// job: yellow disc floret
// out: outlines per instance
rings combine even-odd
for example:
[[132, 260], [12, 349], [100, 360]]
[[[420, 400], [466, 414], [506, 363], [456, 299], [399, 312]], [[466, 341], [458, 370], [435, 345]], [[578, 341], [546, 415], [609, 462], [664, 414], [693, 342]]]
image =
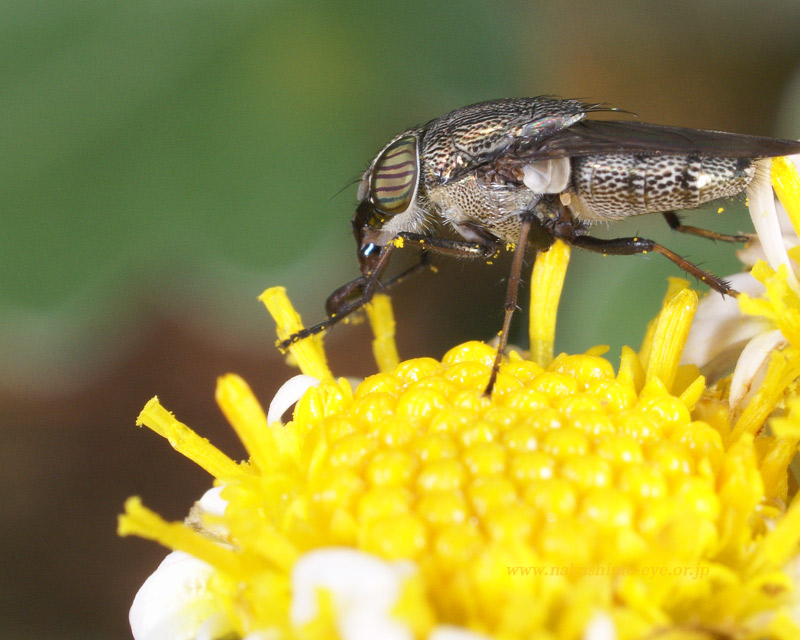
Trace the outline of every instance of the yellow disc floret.
[[[207, 562], [215, 571], [209, 586], [237, 637], [260, 631], [270, 638], [340, 638], [343, 603], [325, 587], [315, 590], [316, 608], [298, 618], [292, 572], [317, 551], [339, 548], [357, 550], [408, 574], [389, 614], [415, 638], [426, 638], [440, 626], [460, 627], [496, 640], [582, 638], [600, 616], [612, 621], [618, 638], [796, 638], [796, 556], [800, 539], [800, 506], [787, 470], [800, 442], [800, 404], [795, 398], [800, 361], [794, 303], [777, 275], [768, 286], [771, 302], [750, 302], [753, 312], [770, 312], [790, 336], [791, 347], [774, 355], [764, 381], [747, 406], [729, 409], [725, 383], [710, 389], [696, 367], [678, 364], [698, 300], [685, 283], [674, 281], [639, 353], [624, 347], [617, 373], [598, 347], [585, 354], [552, 356], [555, 311], [566, 255], [556, 246], [535, 278], [553, 284], [534, 292], [534, 306], [551, 314], [541, 331], [532, 331], [533, 356], [512, 352], [502, 365], [491, 397], [484, 395], [496, 349], [478, 341], [455, 346], [442, 357], [397, 361], [389, 299], [380, 298], [370, 310], [378, 372], [356, 386], [331, 374], [317, 336], [288, 347], [304, 374], [320, 381], [301, 396], [287, 425], [269, 419], [245, 382], [233, 374], [219, 378], [217, 400], [252, 457], [238, 465], [178, 421], [153, 398], [137, 420], [166, 437], [174, 447], [203, 466], [223, 488], [224, 516], [209, 516], [201, 528], [166, 523], [132, 498], [120, 520], [120, 532], [152, 538]], [[262, 294], [284, 338], [303, 326], [280, 288]], [[765, 430], [769, 415], [785, 404], [786, 410]]]
[[[253, 469], [224, 476], [230, 542], [261, 559], [251, 570], [278, 585], [295, 558], [312, 549], [344, 545], [390, 560], [408, 559], [417, 563], [434, 621], [473, 628], [498, 638], [525, 638], [537, 632], [584, 628], [598, 609], [619, 622], [620, 637], [636, 637], [623, 629], [687, 629], [721, 629], [750, 619], [766, 601], [775, 607], [787, 598], [787, 586], [773, 574], [787, 559], [800, 534], [782, 531], [779, 551], [763, 547], [776, 512], [763, 511], [765, 487], [760, 468], [781, 445], [777, 437], [758, 447], [748, 435], [725, 450], [720, 430], [692, 416], [692, 409], [655, 377], [638, 389], [628, 374], [615, 375], [609, 363], [598, 356], [559, 356], [546, 368], [515, 357], [502, 370], [493, 399], [482, 397], [494, 350], [475, 341], [452, 348], [440, 361], [420, 357], [368, 378], [350, 394], [344, 382], [325, 381], [299, 402], [292, 422], [269, 430], [284, 434], [259, 455], [272, 461], [269, 470], [254, 478]], [[252, 596], [234, 580], [222, 591], [236, 609]], [[286, 620], [249, 618], [242, 630], [285, 627]], [[140, 418], [147, 425], [164, 411], [150, 404]]]

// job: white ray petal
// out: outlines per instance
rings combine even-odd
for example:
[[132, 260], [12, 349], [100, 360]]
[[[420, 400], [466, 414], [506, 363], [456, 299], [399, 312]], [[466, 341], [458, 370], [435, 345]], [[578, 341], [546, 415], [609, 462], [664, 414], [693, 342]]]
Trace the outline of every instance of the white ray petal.
[[318, 589], [323, 588], [332, 593], [337, 629], [342, 640], [413, 640], [414, 635], [410, 627], [393, 616], [392, 612], [401, 594], [404, 581], [417, 570], [411, 562], [389, 562], [369, 554], [349, 548], [328, 548], [309, 552], [299, 559], [292, 569], [292, 601], [290, 607], [290, 618], [294, 624], [301, 625], [314, 619], [318, 614]]
[[733, 411], [750, 397], [758, 388], [763, 381], [766, 374], [770, 356], [773, 351], [788, 344], [784, 335], [777, 329], [759, 335], [749, 342], [742, 352], [732, 378], [729, 396], [729, 405]]
[[439, 625], [433, 629], [429, 635], [427, 640], [491, 640], [490, 637], [464, 628], [451, 625]]
[[583, 636], [583, 640], [616, 640], [617, 636], [615, 624], [611, 617], [604, 613], [596, 613], [588, 624]]
[[756, 162], [756, 173], [755, 177], [747, 189], [747, 193], [750, 215], [769, 264], [772, 269], [777, 271], [781, 264], [786, 265], [789, 274], [788, 281], [791, 288], [800, 296], [800, 285], [794, 272], [793, 265], [789, 258], [784, 241], [770, 180], [771, 159], [763, 159]]
[[134, 640], [194, 640], [205, 621], [222, 612], [220, 606], [208, 589], [208, 581], [214, 570], [210, 565], [183, 552], [173, 552], [166, 556], [155, 572], [148, 577], [136, 595], [130, 610], [129, 619]]
[[[681, 364], [696, 364], [710, 382], [730, 373], [734, 368], [739, 357], [747, 342], [772, 326], [768, 321], [761, 317], [743, 316], [735, 298], [711, 292], [700, 301], [682, 356]], [[740, 273], [726, 278], [736, 290], [754, 297], [759, 296], [763, 293], [765, 287], [748, 273]]]
[[267, 423], [271, 425], [275, 422], [280, 422], [281, 418], [286, 411], [299, 400], [308, 389], [321, 384], [318, 379], [308, 375], [303, 374], [299, 374], [286, 381], [277, 391], [269, 407], [267, 417]]
[[227, 500], [223, 499], [220, 494], [224, 488], [224, 484], [207, 490], [196, 504], [206, 513], [220, 517], [224, 516], [226, 508], [228, 504]]

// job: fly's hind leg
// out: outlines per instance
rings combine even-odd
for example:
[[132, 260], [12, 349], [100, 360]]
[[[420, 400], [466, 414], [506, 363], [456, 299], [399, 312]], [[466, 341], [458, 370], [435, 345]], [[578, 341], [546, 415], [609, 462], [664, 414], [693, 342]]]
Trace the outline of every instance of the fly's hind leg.
[[738, 292], [730, 287], [726, 281], [704, 270], [666, 248], [648, 239], [639, 237], [633, 237], [610, 239], [603, 239], [582, 235], [565, 238], [564, 239], [574, 246], [605, 255], [626, 255], [643, 254], [654, 252], [663, 255], [689, 274], [708, 285], [713, 289], [724, 295], [738, 296]]
[[661, 213], [672, 230], [713, 240], [717, 240], [727, 242], [747, 242], [751, 239], [745, 235], [737, 235], [725, 234], [693, 226], [682, 224], [680, 217], [676, 212], [670, 211]]

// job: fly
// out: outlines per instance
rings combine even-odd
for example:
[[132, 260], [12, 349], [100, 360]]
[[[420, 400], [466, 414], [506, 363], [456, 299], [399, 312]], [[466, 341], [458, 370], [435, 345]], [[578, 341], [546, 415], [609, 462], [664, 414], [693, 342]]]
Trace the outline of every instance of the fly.
[[[501, 99], [467, 106], [394, 136], [375, 158], [361, 179], [352, 227], [356, 239], [361, 275], [332, 293], [326, 303], [327, 319], [290, 336], [278, 344], [281, 349], [326, 329], [364, 307], [379, 289], [386, 289], [429, 265], [430, 254], [487, 260], [509, 243], [515, 247], [504, 307], [505, 315], [497, 352], [486, 393], [491, 393], [507, 343], [526, 247], [545, 252], [558, 238], [575, 247], [611, 256], [657, 252], [721, 294], [738, 295], [725, 281], [702, 269], [659, 244], [641, 237], [603, 239], [588, 235], [592, 222], [607, 222], [659, 212], [674, 231], [731, 242], [748, 240], [746, 236], [722, 234], [682, 224], [676, 212], [742, 193], [755, 177], [758, 159], [800, 153], [800, 142], [739, 134], [665, 126], [622, 120], [592, 120], [592, 114], [619, 110], [605, 105], [542, 96], [533, 98]], [[419, 261], [391, 281], [380, 282], [394, 250], [399, 247], [417, 249]]]

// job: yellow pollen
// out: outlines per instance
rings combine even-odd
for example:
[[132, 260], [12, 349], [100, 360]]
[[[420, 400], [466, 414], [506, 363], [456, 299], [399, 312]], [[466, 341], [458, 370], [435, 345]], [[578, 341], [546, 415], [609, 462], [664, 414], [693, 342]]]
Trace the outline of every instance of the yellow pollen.
[[238, 466], [220, 451], [205, 439], [200, 437], [186, 425], [180, 422], [160, 404], [157, 397], [153, 397], [145, 406], [136, 421], [137, 426], [145, 425], [168, 440], [173, 447], [216, 478], [226, 478], [240, 473]]

